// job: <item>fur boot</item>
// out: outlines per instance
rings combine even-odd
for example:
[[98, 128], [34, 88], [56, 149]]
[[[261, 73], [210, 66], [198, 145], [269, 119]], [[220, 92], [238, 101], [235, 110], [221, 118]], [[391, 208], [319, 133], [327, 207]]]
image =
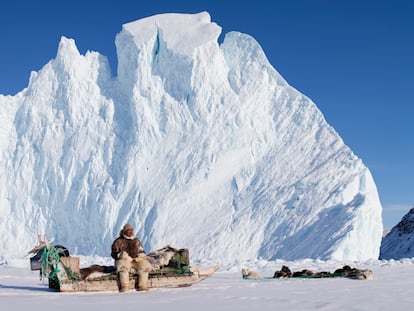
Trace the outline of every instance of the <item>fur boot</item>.
[[149, 273], [152, 269], [152, 266], [149, 260], [145, 257], [137, 257], [139, 258], [134, 258], [132, 263], [133, 267], [137, 272], [138, 276], [138, 290], [141, 291], [148, 291], [148, 281]]
[[125, 252], [121, 252], [120, 259], [116, 261], [116, 266], [120, 284], [120, 291], [123, 292], [129, 290], [129, 274], [131, 267], [132, 258]]

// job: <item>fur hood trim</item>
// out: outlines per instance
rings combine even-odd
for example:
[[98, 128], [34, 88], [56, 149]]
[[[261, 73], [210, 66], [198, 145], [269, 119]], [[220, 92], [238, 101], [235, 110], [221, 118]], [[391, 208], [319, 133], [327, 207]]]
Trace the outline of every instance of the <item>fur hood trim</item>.
[[134, 236], [132, 236], [130, 237], [123, 234], [122, 233], [122, 237], [129, 240], [133, 240], [137, 238]]

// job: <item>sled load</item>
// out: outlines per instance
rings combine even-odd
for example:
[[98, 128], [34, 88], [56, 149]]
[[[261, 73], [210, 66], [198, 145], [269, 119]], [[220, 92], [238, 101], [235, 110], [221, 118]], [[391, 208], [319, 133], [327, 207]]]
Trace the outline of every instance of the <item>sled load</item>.
[[[46, 242], [40, 242], [39, 245], [29, 252], [31, 270], [39, 270], [41, 277], [48, 278], [49, 288], [63, 292], [96, 291], [116, 291], [121, 290], [121, 284], [115, 266], [110, 266], [94, 265], [84, 268], [80, 268], [80, 261], [79, 257], [72, 257], [64, 246], [58, 245], [53, 246]], [[206, 279], [219, 269], [217, 265], [206, 269], [201, 269], [197, 266], [190, 266], [189, 253], [188, 249], [178, 249], [167, 245], [160, 249], [145, 256], [146, 260], [151, 263], [152, 268], [148, 275], [148, 279], [146, 284], [148, 288], [187, 287]], [[128, 290], [138, 289], [139, 283], [139, 276], [134, 273], [129, 273], [129, 279], [123, 281], [122, 287], [126, 286]]]

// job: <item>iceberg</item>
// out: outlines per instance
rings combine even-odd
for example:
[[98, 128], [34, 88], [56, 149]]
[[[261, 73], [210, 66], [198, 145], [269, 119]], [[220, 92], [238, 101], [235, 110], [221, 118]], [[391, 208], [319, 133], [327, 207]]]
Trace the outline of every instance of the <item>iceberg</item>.
[[227, 33], [222, 43], [217, 42], [222, 31], [206, 11], [196, 14], [162, 14], [125, 24], [115, 40], [118, 57], [117, 75], [113, 77], [107, 58], [95, 51], [80, 55], [73, 39], [62, 37], [56, 56], [38, 72], [33, 72], [27, 87], [14, 96], [0, 96], [0, 185], [0, 253], [9, 258], [22, 257], [36, 242], [38, 232], [47, 234], [76, 254], [109, 256], [111, 243], [125, 223], [132, 224], [148, 252], [168, 244], [189, 249], [193, 260], [210, 260], [224, 266], [259, 259], [265, 260], [311, 258], [346, 260], [378, 259], [382, 233], [381, 206], [375, 183], [368, 169], [327, 122], [313, 101], [290, 86], [269, 62], [259, 44], [251, 36], [238, 32]]

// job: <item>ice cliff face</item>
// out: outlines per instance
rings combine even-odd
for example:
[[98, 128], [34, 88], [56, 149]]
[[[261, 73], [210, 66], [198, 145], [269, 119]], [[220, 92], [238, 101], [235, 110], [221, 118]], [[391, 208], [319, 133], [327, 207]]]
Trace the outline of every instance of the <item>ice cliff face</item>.
[[307, 257], [324, 259], [361, 260], [378, 257], [382, 231], [381, 207], [374, 182], [369, 171], [326, 122], [314, 103], [289, 85], [269, 63], [257, 42], [250, 36], [236, 32], [228, 33], [220, 46], [216, 41], [222, 29], [211, 21], [206, 12], [192, 15], [178, 14], [158, 15], [124, 25], [116, 40], [118, 56], [118, 75], [113, 79], [105, 57], [93, 52], [80, 55], [73, 40], [62, 38], [56, 57], [38, 72], [32, 74], [28, 87], [15, 96], [0, 96], [0, 234], [0, 257], [22, 257], [36, 242], [37, 233], [45, 233], [77, 254], [109, 256], [110, 245], [124, 223], [131, 222], [148, 251], [167, 245], [190, 248], [191, 259], [210, 259], [223, 265], [259, 258], [270, 260], [281, 258], [290, 260]]
[[380, 259], [393, 259], [410, 258], [414, 257], [414, 208], [412, 208], [392, 230], [383, 238], [380, 250]]

